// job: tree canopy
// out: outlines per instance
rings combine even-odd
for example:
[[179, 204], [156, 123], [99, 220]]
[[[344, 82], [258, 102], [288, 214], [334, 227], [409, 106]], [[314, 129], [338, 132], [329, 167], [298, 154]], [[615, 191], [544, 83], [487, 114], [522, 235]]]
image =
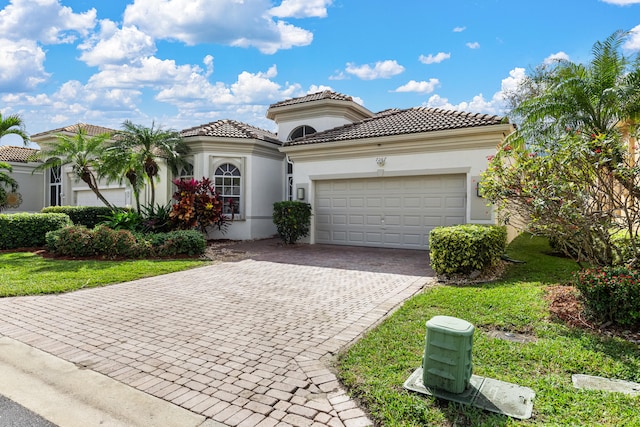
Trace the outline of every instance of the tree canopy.
[[511, 97], [514, 105], [511, 115], [518, 125], [517, 130], [508, 137], [490, 160], [482, 182], [483, 194], [491, 202], [496, 204], [503, 219], [520, 218], [529, 231], [547, 236], [562, 251], [578, 260], [597, 265], [610, 265], [616, 263], [637, 264], [640, 257], [638, 234], [640, 230], [640, 170], [636, 145], [640, 112], [640, 56], [630, 57], [624, 55], [620, 46], [629, 34], [619, 31], [593, 45], [591, 61], [583, 65], [564, 60], [540, 66], [530, 74]]

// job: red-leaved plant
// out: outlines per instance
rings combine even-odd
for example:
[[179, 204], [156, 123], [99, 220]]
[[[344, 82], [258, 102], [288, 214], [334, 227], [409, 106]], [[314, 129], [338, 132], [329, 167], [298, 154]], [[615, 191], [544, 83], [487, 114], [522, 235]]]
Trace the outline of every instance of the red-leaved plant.
[[214, 226], [221, 230], [227, 227], [229, 219], [222, 212], [223, 203], [211, 182], [208, 178], [203, 177], [202, 180], [189, 179], [191, 180], [179, 179], [172, 180], [177, 189], [172, 198], [177, 201], [172, 207], [172, 210], [169, 215], [176, 228], [181, 229], [191, 229], [196, 228], [206, 234], [207, 227]]

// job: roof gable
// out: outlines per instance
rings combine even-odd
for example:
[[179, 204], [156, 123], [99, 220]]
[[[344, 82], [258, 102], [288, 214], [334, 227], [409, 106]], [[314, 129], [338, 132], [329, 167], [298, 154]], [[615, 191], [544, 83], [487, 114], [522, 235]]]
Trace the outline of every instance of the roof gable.
[[212, 122], [187, 129], [181, 131], [180, 135], [185, 138], [200, 136], [204, 136], [222, 138], [234, 138], [255, 139], [279, 145], [281, 145], [281, 141], [278, 140], [276, 135], [270, 132], [244, 123], [233, 120], [225, 119]]
[[30, 161], [30, 157], [39, 151], [37, 149], [21, 147], [11, 146], [0, 146], [0, 161], [9, 162], [23, 163], [27, 163]]
[[101, 126], [89, 124], [81, 123], [71, 125], [31, 135], [31, 138], [45, 136], [53, 134], [64, 133], [77, 133], [79, 129], [83, 129], [88, 136], [95, 136], [100, 135], [105, 133], [112, 134], [118, 131], [113, 129]]
[[300, 97], [290, 99], [278, 102], [270, 105], [269, 109], [292, 105], [300, 104], [310, 102], [326, 99], [341, 101], [353, 102], [353, 98], [350, 96], [327, 90], [326, 91], [310, 94]]
[[346, 125], [293, 140], [285, 143], [285, 146], [291, 146], [311, 144], [398, 135], [484, 126], [495, 125], [504, 123], [504, 118], [500, 116], [421, 107], [400, 110], [396, 109], [384, 110], [373, 117], [356, 123]]

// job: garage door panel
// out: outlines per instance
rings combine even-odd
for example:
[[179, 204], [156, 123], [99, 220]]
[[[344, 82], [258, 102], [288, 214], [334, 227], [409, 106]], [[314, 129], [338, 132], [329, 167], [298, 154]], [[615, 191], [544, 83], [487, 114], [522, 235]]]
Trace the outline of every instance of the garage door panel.
[[447, 175], [442, 176], [390, 177], [325, 181], [316, 183], [316, 242], [321, 243], [421, 249], [428, 249], [428, 234], [434, 227], [464, 223], [466, 215], [466, 175]]

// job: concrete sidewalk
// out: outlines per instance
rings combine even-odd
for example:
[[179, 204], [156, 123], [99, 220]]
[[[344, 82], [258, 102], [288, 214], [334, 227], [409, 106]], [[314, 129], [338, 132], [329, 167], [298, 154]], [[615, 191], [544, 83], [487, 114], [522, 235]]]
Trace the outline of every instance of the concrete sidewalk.
[[[372, 425], [367, 416], [345, 392], [329, 366], [331, 357], [432, 281], [429, 277], [248, 260], [232, 263], [224, 263], [178, 273], [61, 295], [0, 299], [0, 332], [2, 349], [12, 347], [16, 353], [14, 361], [0, 360], [1, 375], [12, 370], [14, 377], [29, 371], [42, 383], [29, 385], [28, 390], [45, 389], [47, 385], [63, 384], [52, 406], [63, 409], [68, 397], [78, 397], [66, 410], [88, 406], [87, 413], [96, 408], [111, 416], [104, 425], [174, 425], [164, 421], [176, 418], [181, 426], [215, 425], [244, 426], [335, 426], [358, 427]], [[67, 418], [60, 422], [43, 407], [34, 411], [61, 426], [80, 425]], [[24, 396], [8, 394], [0, 387], [0, 393], [32, 409], [36, 403], [25, 404]], [[81, 386], [87, 386], [93, 400], [80, 396]], [[45, 372], [51, 372], [56, 378], [48, 380]], [[136, 411], [144, 424], [136, 424]], [[9, 387], [18, 393], [18, 384]], [[45, 362], [42, 356], [55, 357]]]

